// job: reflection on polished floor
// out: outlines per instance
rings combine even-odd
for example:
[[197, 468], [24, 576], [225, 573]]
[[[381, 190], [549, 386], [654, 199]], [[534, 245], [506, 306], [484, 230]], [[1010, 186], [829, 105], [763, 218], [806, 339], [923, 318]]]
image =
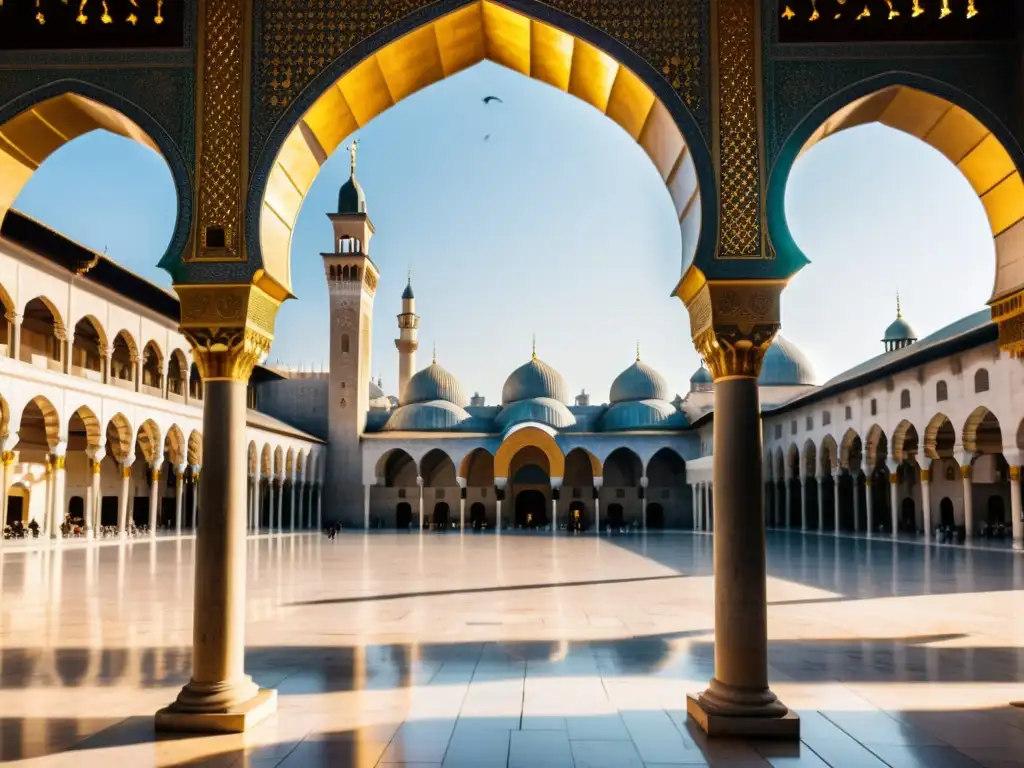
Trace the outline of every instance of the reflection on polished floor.
[[671, 534], [605, 539], [540, 535], [379, 534], [343, 536], [334, 541], [306, 535], [249, 541], [248, 670], [261, 685], [278, 688], [278, 714], [246, 735], [156, 739], [151, 715], [175, 696], [189, 673], [193, 540], [135, 542], [117, 546], [0, 552], [0, 761], [46, 766], [210, 765], [215, 766], [575, 766], [582, 768], [645, 766], [925, 766], [929, 768], [1024, 765], [1024, 711], [1006, 705], [1024, 697], [1024, 555], [775, 532], [769, 534], [770, 663], [774, 691], [802, 716], [803, 740], [798, 746], [709, 741], [685, 720], [685, 692], [702, 690], [712, 672], [711, 538], [705, 535]]

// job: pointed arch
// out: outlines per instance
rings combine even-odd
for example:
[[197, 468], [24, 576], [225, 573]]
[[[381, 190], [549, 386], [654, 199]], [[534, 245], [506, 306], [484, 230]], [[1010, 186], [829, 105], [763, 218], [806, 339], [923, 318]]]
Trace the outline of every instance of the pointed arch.
[[591, 474], [593, 478], [598, 478], [602, 477], [603, 468], [601, 462], [593, 452], [582, 446], [577, 446], [570, 450], [566, 455], [566, 461], [569, 462], [569, 457], [575, 453], [584, 456], [589, 466]]
[[106, 431], [107, 443], [107, 453], [116, 461], [122, 461], [134, 452], [134, 431], [130, 421], [121, 413], [116, 413], [108, 422]]
[[49, 450], [53, 450], [61, 440], [61, 417], [56, 408], [48, 398], [41, 394], [32, 398], [25, 406], [21, 414], [18, 433], [19, 439], [18, 444], [27, 443], [35, 437], [39, 437]]
[[717, 206], [702, 204], [701, 189], [713, 189], [715, 172], [699, 129], [690, 112], [662, 74], [613, 37], [535, 0], [518, 0], [515, 9], [487, 0], [478, 0], [456, 7], [438, 2], [378, 32], [328, 65], [285, 110], [258, 160], [248, 207], [248, 237], [254, 257], [273, 280], [290, 290], [289, 247], [298, 212], [322, 164], [352, 132], [409, 95], [485, 59], [541, 81], [584, 100], [624, 128], [651, 159], [664, 180], [680, 223], [685, 265], [711, 258], [717, 237]]
[[[629, 447], [621, 446], [610, 453], [605, 459], [603, 469], [603, 476], [608, 487], [635, 487], [639, 485], [644, 469], [643, 463], [637, 453]], [[551, 476], [555, 476], [553, 470]]]
[[202, 434], [194, 429], [189, 435], [187, 451], [187, 463], [194, 466], [201, 466], [203, 462], [203, 455]]
[[790, 444], [786, 452], [785, 477], [789, 478], [796, 477], [800, 477], [800, 452], [796, 442]]
[[464, 478], [469, 486], [480, 487], [492, 487], [494, 483], [494, 456], [483, 447], [477, 447], [467, 453], [463, 458], [460, 464], [459, 477]]
[[802, 451], [802, 457], [803, 461], [802, 465], [803, 475], [812, 478], [816, 477], [818, 460], [817, 457], [817, 447], [813, 440], [809, 438], [805, 441]]
[[160, 427], [151, 419], [147, 419], [138, 427], [136, 440], [138, 448], [147, 464], [152, 464], [161, 454], [163, 443]]
[[388, 487], [410, 487], [416, 485], [416, 479], [419, 475], [419, 469], [416, 462], [409, 453], [402, 449], [396, 448], [386, 452], [378, 459], [375, 469], [376, 484]]
[[876, 423], [869, 428], [866, 440], [864, 442], [864, 454], [868, 465], [864, 468], [868, 473], [877, 465], [879, 457], [878, 454], [879, 449], [882, 449], [882, 460], [884, 460], [888, 451], [887, 437], [882, 427]]
[[84, 434], [85, 448], [94, 449], [101, 447], [103, 443], [103, 430], [100, 421], [93, 411], [88, 406], [82, 405], [74, 411], [69, 419], [68, 430], [69, 442], [73, 436], [72, 425], [77, 417], [84, 429]]
[[22, 309], [21, 315], [25, 316], [29, 315], [34, 309], [38, 308], [48, 313], [52, 319], [54, 331], [59, 335], [68, 333], [64, 317], [58, 308], [55, 302], [45, 295], [38, 295], [28, 300]]
[[1001, 429], [999, 420], [991, 410], [984, 406], [977, 406], [966, 419], [962, 432], [962, 443], [965, 450], [974, 453], [998, 453], [1002, 450]]
[[908, 458], [907, 453], [916, 452], [918, 440], [917, 428], [907, 419], [901, 421], [893, 431], [892, 438], [891, 454], [893, 459], [898, 463], [902, 462]]
[[532, 426], [527, 426], [508, 433], [496, 452], [494, 460], [494, 473], [496, 479], [508, 478], [512, 460], [517, 452], [525, 447], [530, 446], [538, 448], [548, 458], [550, 477], [563, 477], [565, 466], [564, 455], [552, 436], [540, 428]]
[[826, 434], [822, 440], [820, 448], [820, 461], [823, 472], [830, 473], [837, 471], [839, 468], [839, 447], [834, 437], [830, 434]]
[[142, 382], [144, 385], [156, 388], [161, 388], [163, 384], [164, 356], [161, 348], [155, 341], [151, 340], [146, 343], [142, 353]]
[[0, 437], [8, 437], [10, 434], [10, 421], [11, 417], [10, 406], [6, 399], [0, 394]]
[[456, 468], [454, 462], [447, 452], [439, 448], [434, 448], [427, 452], [420, 461], [418, 471], [425, 487], [451, 486], [456, 484]]
[[845, 469], [849, 469], [851, 465], [851, 458], [859, 453], [859, 449], [862, 448], [862, 442], [859, 435], [853, 428], [849, 428], [844, 434], [839, 448], [840, 466]]
[[271, 477], [273, 468], [272, 461], [272, 456], [271, 449], [269, 444], [264, 444], [261, 453], [260, 462], [261, 472], [264, 477]]
[[87, 314], [80, 318], [74, 326], [71, 349], [71, 366], [100, 373], [102, 371], [105, 358], [108, 353], [109, 343], [105, 329], [97, 318], [93, 315]]
[[183, 430], [176, 424], [172, 424], [167, 433], [164, 445], [164, 453], [166, 458], [171, 464], [178, 465], [186, 463], [186, 445]]
[[281, 478], [283, 467], [283, 451], [280, 445], [279, 445], [274, 448], [273, 455], [273, 471], [275, 478]]
[[248, 474], [252, 477], [257, 476], [260, 472], [259, 453], [255, 441], [250, 441], [247, 450], [247, 458]]
[[294, 475], [295, 455], [293, 447], [289, 447], [285, 455], [285, 475], [290, 478]]
[[305, 450], [300, 448], [297, 453], [295, 464], [296, 472], [305, 480], [307, 477], [305, 471], [306, 467]]

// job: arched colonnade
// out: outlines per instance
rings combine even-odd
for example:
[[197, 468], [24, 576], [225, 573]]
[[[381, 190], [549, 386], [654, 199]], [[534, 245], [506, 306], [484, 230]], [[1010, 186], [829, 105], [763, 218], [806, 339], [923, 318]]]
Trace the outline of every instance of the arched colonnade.
[[365, 521], [367, 528], [494, 530], [598, 531], [657, 528], [681, 528], [693, 526], [692, 495], [686, 488], [686, 464], [679, 451], [664, 439], [650, 444], [588, 446], [561, 442], [542, 428], [532, 426], [511, 432], [493, 446], [459, 441], [421, 446], [410, 444], [386, 448], [371, 467], [372, 475], [365, 484]]
[[1024, 420], [1007, 430], [995, 413], [986, 406], [978, 406], [958, 423], [940, 411], [919, 426], [904, 418], [890, 431], [875, 423], [863, 435], [849, 427], [837, 441], [830, 433], [817, 443], [811, 440], [773, 446], [765, 458], [765, 506], [769, 526], [833, 532], [865, 532], [870, 535], [921, 534], [928, 541], [940, 529], [942, 537], [968, 541], [978, 537], [1012, 537], [1015, 547], [1024, 546], [1024, 524], [1021, 519], [1021, 466], [1024, 462]]

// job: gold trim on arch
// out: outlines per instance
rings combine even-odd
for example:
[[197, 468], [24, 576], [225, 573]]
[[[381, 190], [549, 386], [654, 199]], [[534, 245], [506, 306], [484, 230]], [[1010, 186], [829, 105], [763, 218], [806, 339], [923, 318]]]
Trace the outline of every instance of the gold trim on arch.
[[801, 155], [823, 139], [852, 127], [877, 122], [919, 138], [940, 152], [962, 172], [980, 198], [987, 214], [993, 236], [997, 237], [1024, 219], [1024, 181], [1011, 156], [992, 132], [968, 111], [938, 96], [907, 86], [890, 86], [858, 99], [836, 112], [819, 127], [803, 146]]
[[576, 451], [580, 451], [586, 454], [589, 462], [593, 478], [597, 479], [603, 477], [603, 467], [599, 459], [589, 450], [582, 446], [575, 446], [568, 451], [566, 457]]
[[700, 228], [701, 206], [692, 204], [699, 191], [693, 157], [668, 110], [638, 75], [598, 48], [555, 27], [488, 0], [480, 0], [438, 18], [389, 43], [354, 66], [322, 93], [287, 135], [270, 171], [261, 211], [260, 236], [264, 267], [270, 276], [290, 288], [289, 253], [291, 236], [303, 201], [324, 162], [351, 133], [414, 92], [487, 59], [582, 99], [619, 124], [648, 154], [668, 188], [684, 238]]
[[531, 446], [535, 447], [544, 453], [549, 461], [549, 477], [564, 477], [565, 465], [565, 457], [553, 437], [539, 428], [530, 426], [522, 428], [508, 435], [499, 447], [494, 457], [494, 478], [499, 479], [508, 477], [511, 463], [517, 453], [524, 448]]

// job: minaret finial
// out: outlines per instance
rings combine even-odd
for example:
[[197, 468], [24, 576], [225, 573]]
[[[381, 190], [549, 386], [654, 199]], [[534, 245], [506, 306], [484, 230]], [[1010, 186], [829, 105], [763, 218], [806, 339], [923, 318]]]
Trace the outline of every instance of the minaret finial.
[[411, 265], [408, 266], [407, 275], [407, 284], [411, 286]]
[[640, 344], [639, 340], [637, 340], [636, 345], [636, 362], [640, 362]]
[[350, 154], [350, 172], [352, 177], [355, 177], [357, 158], [357, 151], [359, 140], [354, 138], [347, 148]]
[[533, 334], [532, 343], [532, 360], [537, 361], [536, 342], [536, 334]]
[[896, 297], [897, 319], [902, 319], [900, 296], [898, 288], [897, 290]]
[[435, 365], [437, 364], [436, 349], [436, 341], [433, 345], [432, 352], [432, 364]]

